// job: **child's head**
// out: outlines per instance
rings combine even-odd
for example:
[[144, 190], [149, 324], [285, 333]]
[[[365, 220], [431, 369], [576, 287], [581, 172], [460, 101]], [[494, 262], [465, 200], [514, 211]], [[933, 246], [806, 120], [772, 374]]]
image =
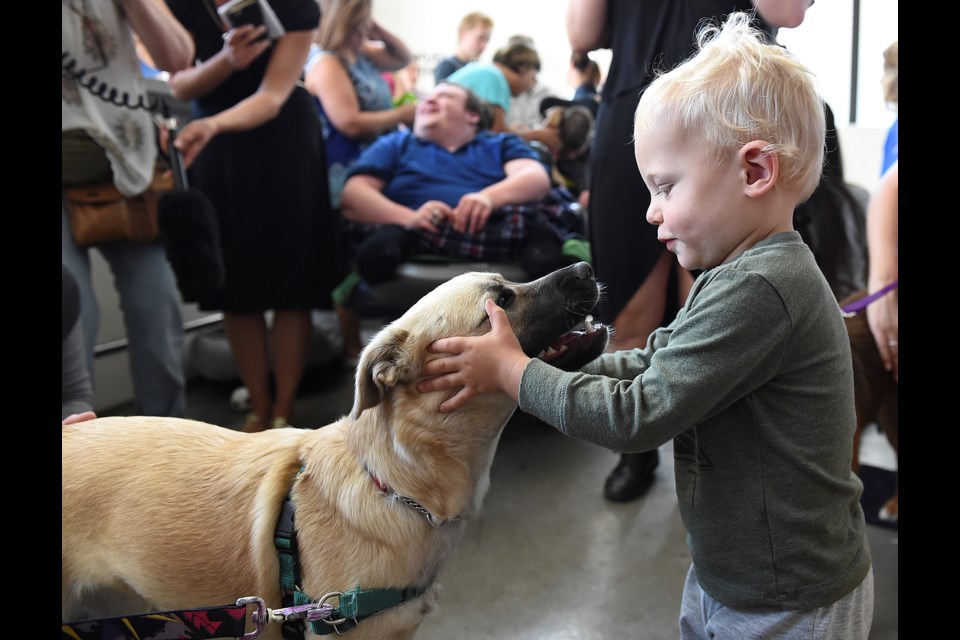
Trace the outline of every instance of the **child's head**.
[[589, 109], [581, 105], [572, 104], [568, 106], [556, 106], [549, 108], [545, 114], [544, 127], [551, 127], [556, 129], [560, 137], [562, 145], [558, 156], [564, 159], [572, 160], [582, 156], [589, 150], [594, 132], [594, 117]]
[[765, 35], [751, 26], [751, 17], [743, 13], [733, 13], [721, 27], [709, 25], [698, 34], [698, 52], [684, 63], [654, 80], [643, 94], [636, 112], [635, 138], [640, 138], [670, 123], [700, 138], [701, 147], [719, 164], [735, 156], [741, 147], [751, 141], [766, 141], [765, 152], [777, 156], [779, 167], [778, 186], [796, 192], [798, 202], [805, 200], [818, 185], [822, 168], [825, 132], [824, 107], [811, 72], [782, 47], [768, 42]]
[[825, 142], [824, 108], [810, 73], [783, 48], [766, 42], [764, 34], [750, 27], [750, 17], [742, 13], [732, 14], [722, 28], [708, 27], [699, 36], [699, 51], [683, 64], [653, 81], [643, 94], [636, 112], [635, 147], [637, 166], [652, 196], [646, 219], [658, 227], [658, 237], [676, 256], [685, 269], [709, 269], [733, 258], [765, 238], [793, 229], [793, 210], [814, 191], [821, 176]]
[[474, 12], [467, 15], [461, 20], [458, 30], [458, 52], [464, 54], [472, 61], [478, 59], [485, 49], [490, 39], [494, 24], [491, 18], [479, 12]]
[[568, 83], [572, 84], [575, 88], [583, 84], [588, 84], [596, 89], [600, 85], [602, 77], [599, 65], [584, 53], [574, 51], [570, 59], [570, 67], [568, 75]]
[[535, 86], [538, 73], [541, 67], [540, 59], [536, 50], [530, 45], [520, 42], [515, 42], [500, 49], [494, 54], [493, 61], [505, 67], [516, 74], [516, 79], [507, 78], [511, 89], [511, 93], [515, 96], [531, 89]]

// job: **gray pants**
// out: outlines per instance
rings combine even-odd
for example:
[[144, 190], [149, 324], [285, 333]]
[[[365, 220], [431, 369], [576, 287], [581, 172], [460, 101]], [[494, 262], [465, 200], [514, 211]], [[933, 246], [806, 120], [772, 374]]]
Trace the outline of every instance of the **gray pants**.
[[872, 622], [874, 598], [873, 572], [872, 567], [863, 582], [847, 595], [830, 605], [807, 611], [747, 611], [724, 606], [703, 591], [696, 577], [695, 569], [691, 564], [684, 588], [679, 622], [681, 640], [734, 640], [767, 638], [781, 640], [844, 640], [867, 639]]

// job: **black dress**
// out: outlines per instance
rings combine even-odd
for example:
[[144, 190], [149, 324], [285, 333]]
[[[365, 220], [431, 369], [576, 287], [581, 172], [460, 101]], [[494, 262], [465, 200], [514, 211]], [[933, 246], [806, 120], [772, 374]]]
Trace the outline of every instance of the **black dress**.
[[[219, 221], [226, 277], [224, 294], [217, 308], [227, 312], [250, 313], [274, 309], [332, 308], [331, 293], [336, 272], [335, 219], [330, 208], [323, 140], [318, 117], [310, 95], [303, 87], [297, 86], [276, 117], [253, 130], [217, 135], [199, 155], [190, 172], [191, 185], [200, 189], [212, 201]], [[194, 118], [213, 115], [234, 105], [258, 90], [272, 52], [268, 50], [245, 70], [237, 71], [213, 92], [193, 101], [192, 114]], [[198, 59], [212, 58], [223, 47], [222, 31], [211, 0], [167, 0], [172, 11], [195, 38]], [[313, 30], [319, 24], [320, 12], [316, 0], [271, 0], [271, 7], [287, 31]]]
[[[610, 324], [634, 295], [651, 271], [665, 248], [657, 239], [657, 228], [645, 220], [651, 198], [637, 168], [633, 144], [634, 114], [642, 91], [653, 79], [657, 71], [671, 69], [693, 54], [698, 27], [703, 19], [719, 18], [733, 11], [752, 11], [751, 0], [607, 0], [607, 29], [611, 36], [611, 65], [603, 88], [592, 152], [589, 230], [593, 263], [598, 279], [604, 283], [606, 292], [600, 303], [598, 317]], [[675, 285], [668, 288], [667, 321], [672, 320], [678, 308]]]

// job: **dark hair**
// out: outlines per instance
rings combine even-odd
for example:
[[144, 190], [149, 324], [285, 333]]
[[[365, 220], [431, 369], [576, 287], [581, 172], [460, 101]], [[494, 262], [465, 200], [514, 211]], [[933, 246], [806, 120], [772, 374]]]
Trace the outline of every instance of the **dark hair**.
[[592, 113], [585, 106], [574, 105], [565, 108], [558, 129], [564, 151], [579, 152], [589, 147], [593, 133], [594, 121]]
[[477, 96], [474, 92], [464, 86], [467, 96], [465, 107], [468, 112], [476, 113], [479, 117], [477, 128], [478, 132], [488, 129], [493, 125], [493, 114], [488, 104]]
[[585, 75], [587, 80], [593, 87], [597, 87], [600, 83], [601, 79], [601, 72], [598, 64], [587, 56], [587, 54], [580, 52], [573, 52], [571, 56], [571, 63], [580, 73]]
[[540, 72], [541, 66], [539, 57], [535, 49], [525, 44], [517, 43], [508, 46], [497, 51], [494, 56], [493, 62], [501, 64], [517, 73], [521, 73], [526, 69], [534, 69]]

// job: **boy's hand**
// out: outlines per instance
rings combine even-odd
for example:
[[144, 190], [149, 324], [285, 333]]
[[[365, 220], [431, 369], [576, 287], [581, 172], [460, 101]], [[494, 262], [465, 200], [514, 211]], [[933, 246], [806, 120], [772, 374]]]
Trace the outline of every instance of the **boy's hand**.
[[430, 345], [430, 352], [448, 354], [426, 363], [424, 373], [435, 377], [424, 380], [418, 386], [419, 392], [425, 392], [463, 387], [454, 395], [439, 406], [441, 412], [449, 412], [460, 408], [476, 395], [501, 391], [517, 400], [520, 380], [523, 371], [530, 358], [524, 354], [503, 310], [490, 299], [485, 302], [485, 309], [490, 319], [492, 329], [485, 335], [474, 337], [455, 337], [439, 339]]
[[478, 192], [474, 192], [463, 195], [453, 210], [452, 222], [455, 230], [464, 234], [476, 234], [484, 228], [493, 211], [493, 203], [489, 196]]

